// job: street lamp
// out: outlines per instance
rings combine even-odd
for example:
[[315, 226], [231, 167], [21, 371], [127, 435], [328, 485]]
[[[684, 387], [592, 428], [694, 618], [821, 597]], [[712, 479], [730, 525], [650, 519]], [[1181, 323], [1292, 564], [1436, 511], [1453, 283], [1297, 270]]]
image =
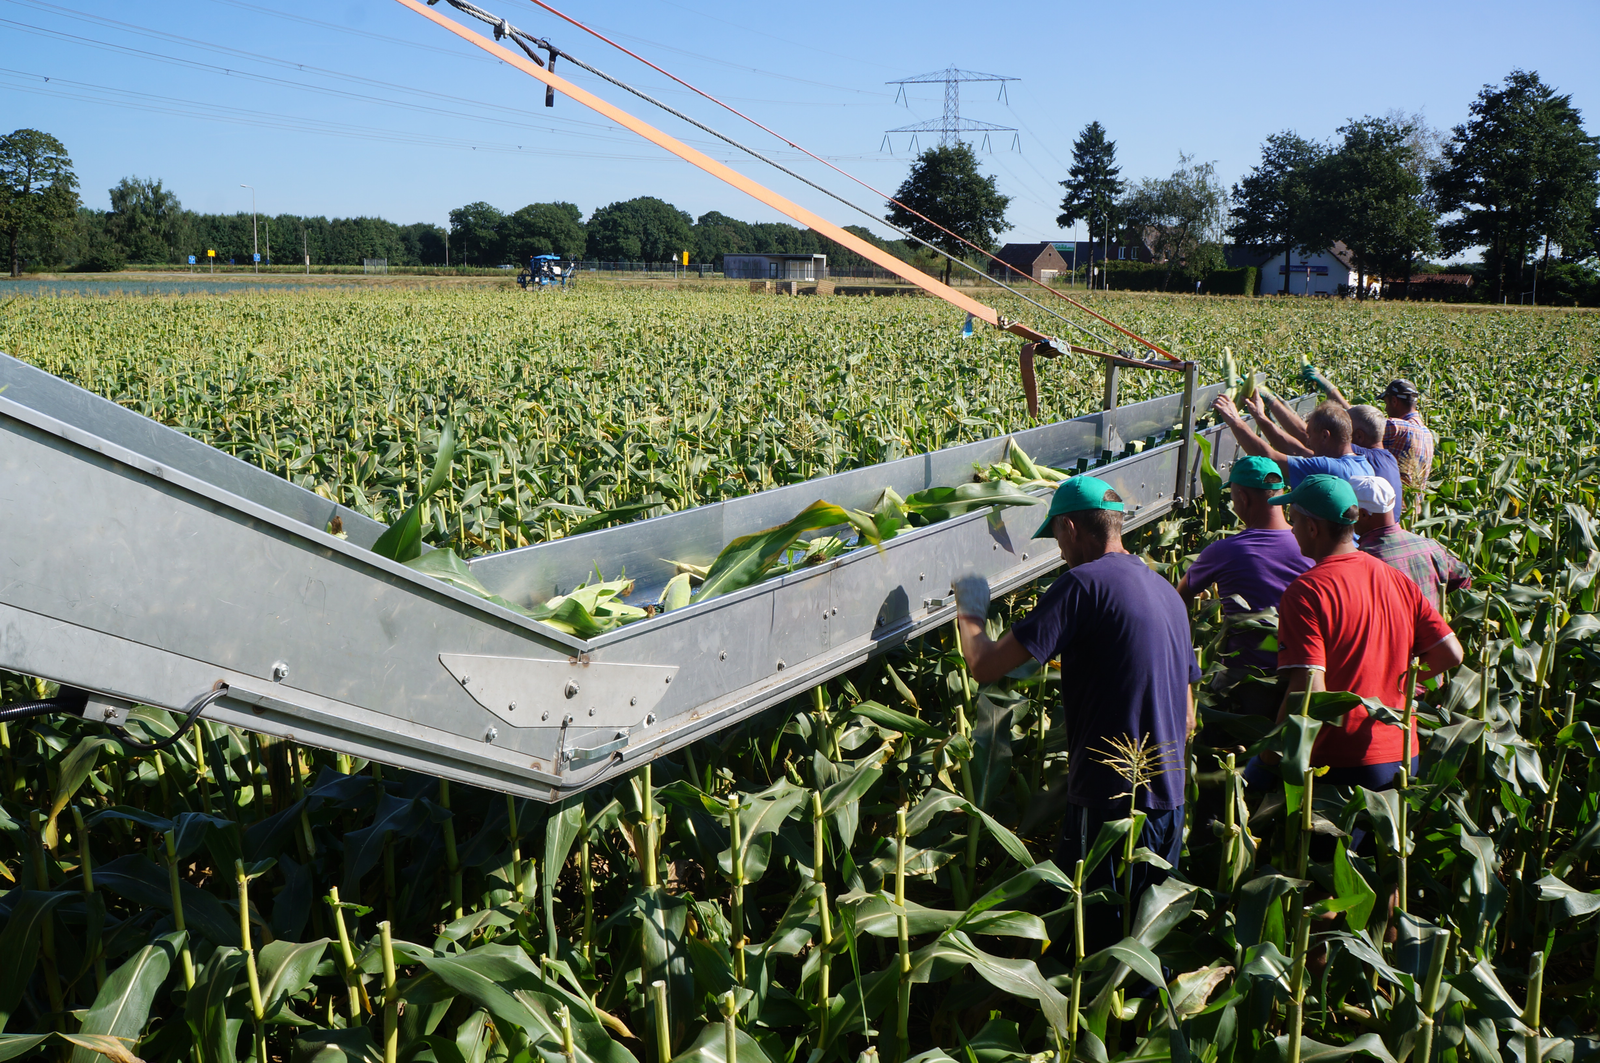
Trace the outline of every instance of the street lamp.
[[259, 246], [257, 236], [257, 227], [255, 190], [253, 186], [241, 183], [239, 187], [248, 188], [252, 191], [252, 224], [253, 246], [253, 271], [259, 274]]

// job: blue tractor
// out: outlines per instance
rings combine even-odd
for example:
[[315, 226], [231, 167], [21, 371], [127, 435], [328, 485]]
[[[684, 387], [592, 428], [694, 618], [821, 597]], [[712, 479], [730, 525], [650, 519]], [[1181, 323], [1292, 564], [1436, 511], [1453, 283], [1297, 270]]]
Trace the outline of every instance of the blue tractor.
[[558, 285], [565, 287], [575, 267], [562, 270], [560, 256], [552, 254], [543, 254], [529, 257], [527, 265], [518, 274], [516, 279], [519, 286], [526, 290]]

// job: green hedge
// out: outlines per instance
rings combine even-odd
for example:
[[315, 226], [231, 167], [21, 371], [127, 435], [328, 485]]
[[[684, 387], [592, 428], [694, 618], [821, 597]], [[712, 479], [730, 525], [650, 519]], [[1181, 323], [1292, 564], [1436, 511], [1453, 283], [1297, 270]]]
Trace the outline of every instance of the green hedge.
[[[1172, 270], [1169, 282], [1165, 264], [1113, 260], [1104, 264], [1109, 287], [1115, 290], [1154, 291], [1166, 290], [1172, 292], [1195, 292], [1196, 276], [1185, 268], [1179, 267]], [[1239, 267], [1214, 270], [1202, 278], [1201, 293], [1223, 295], [1255, 295], [1260, 271], [1255, 267]]]

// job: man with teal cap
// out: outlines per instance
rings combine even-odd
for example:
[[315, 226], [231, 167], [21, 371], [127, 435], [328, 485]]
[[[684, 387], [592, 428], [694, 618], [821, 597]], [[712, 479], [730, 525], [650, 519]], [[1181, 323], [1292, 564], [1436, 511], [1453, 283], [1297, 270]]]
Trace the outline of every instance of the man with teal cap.
[[[1286, 677], [1288, 690], [1278, 716], [1280, 723], [1298, 706], [1298, 698], [1306, 689], [1348, 691], [1401, 711], [1405, 703], [1405, 681], [1412, 658], [1421, 658], [1423, 679], [1455, 669], [1464, 659], [1459, 641], [1417, 584], [1401, 571], [1359, 550], [1352, 536], [1361, 510], [1350, 482], [1333, 475], [1311, 475], [1273, 503], [1290, 506], [1293, 532], [1304, 554], [1316, 564], [1287, 587], [1280, 602], [1278, 668]], [[1323, 724], [1312, 747], [1311, 765], [1330, 769], [1323, 778], [1331, 784], [1379, 790], [1392, 787], [1405, 747], [1400, 727], [1375, 720], [1359, 705], [1348, 710], [1340, 720]], [[1418, 748], [1414, 726], [1409, 745], [1414, 761]]]
[[[1067, 809], [1055, 849], [1058, 866], [1071, 867], [1086, 856], [1104, 822], [1127, 817], [1130, 797], [1147, 816], [1139, 842], [1176, 868], [1181, 858], [1187, 742], [1193, 723], [1192, 684], [1200, 679], [1185, 606], [1170, 583], [1121, 545], [1125, 505], [1110, 483], [1082, 474], [1061, 483], [1034, 538], [1054, 538], [1068, 567], [1043, 594], [1031, 613], [995, 642], [984, 630], [991, 596], [982, 576], [967, 576], [954, 582], [963, 655], [976, 681], [993, 682], [1028, 661], [1061, 661], [1061, 710], [1068, 737]], [[1143, 751], [1147, 768], [1134, 779], [1125, 778], [1110, 762], [1130, 745]], [[1144, 890], [1166, 878], [1166, 871], [1138, 864], [1130, 903], [1136, 907]], [[1086, 871], [1089, 890], [1113, 884], [1110, 859]], [[1097, 920], [1095, 926], [1108, 939], [1092, 947], [1113, 943], [1121, 934], [1121, 921]]]
[[[1228, 482], [1231, 506], [1245, 529], [1229, 537], [1213, 542], [1202, 551], [1176, 586], [1180, 596], [1188, 601], [1215, 584], [1226, 618], [1276, 609], [1286, 586], [1313, 564], [1302, 553], [1280, 505], [1271, 500], [1284, 488], [1284, 475], [1277, 463], [1263, 456], [1244, 455], [1233, 461]], [[1282, 698], [1277, 688], [1277, 654], [1267, 641], [1271, 630], [1234, 630], [1228, 640], [1229, 668], [1222, 674], [1219, 689], [1228, 691], [1241, 715], [1274, 716]]]

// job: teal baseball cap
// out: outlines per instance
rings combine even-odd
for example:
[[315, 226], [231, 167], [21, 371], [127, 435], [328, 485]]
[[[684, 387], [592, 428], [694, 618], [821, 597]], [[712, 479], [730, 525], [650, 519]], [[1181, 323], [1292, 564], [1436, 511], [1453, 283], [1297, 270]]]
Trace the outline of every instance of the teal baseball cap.
[[1047, 516], [1032, 538], [1053, 538], [1052, 524], [1055, 517], [1059, 515], [1090, 510], [1125, 511], [1125, 506], [1111, 485], [1100, 479], [1089, 475], [1078, 475], [1070, 478], [1060, 484], [1054, 493]]
[[1356, 494], [1350, 483], [1341, 477], [1325, 474], [1309, 475], [1295, 488], [1286, 494], [1273, 497], [1270, 501], [1277, 505], [1295, 505], [1317, 518], [1349, 526], [1356, 522], [1359, 506]]
[[1273, 460], [1262, 456], [1248, 455], [1236, 459], [1231, 467], [1228, 481], [1224, 486], [1239, 486], [1248, 488], [1278, 491], [1283, 489], [1285, 482], [1281, 467]]

